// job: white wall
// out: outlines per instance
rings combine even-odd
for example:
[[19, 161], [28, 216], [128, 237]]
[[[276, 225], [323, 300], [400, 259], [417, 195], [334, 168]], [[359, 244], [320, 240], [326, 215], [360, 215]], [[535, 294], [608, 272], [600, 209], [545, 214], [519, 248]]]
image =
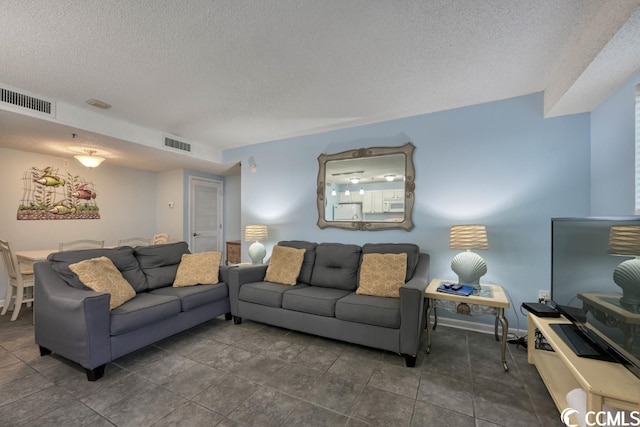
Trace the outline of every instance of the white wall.
[[604, 100], [591, 114], [591, 214], [595, 216], [628, 215], [634, 215], [635, 178], [635, 86], [640, 83], [640, 72], [628, 79], [625, 84]]
[[[176, 241], [184, 240], [183, 235], [183, 229], [185, 205], [185, 200], [188, 200], [184, 193], [184, 171], [180, 169], [157, 174], [157, 200], [154, 215], [157, 215], [157, 232], [169, 233], [171, 241]], [[173, 203], [173, 207], [169, 207], [169, 203]]]
[[[107, 160], [96, 169], [87, 169], [74, 160], [7, 149], [0, 148], [0, 170], [2, 171], [3, 183], [0, 187], [0, 238], [11, 241], [16, 250], [57, 249], [59, 242], [85, 238], [105, 240], [105, 245], [115, 245], [119, 239], [134, 236], [152, 236], [156, 230], [156, 174], [142, 171], [111, 166]], [[42, 169], [49, 167], [58, 168], [59, 175], [66, 176], [67, 172], [81, 177], [94, 184], [97, 194], [96, 202], [100, 209], [100, 219], [90, 220], [16, 220], [18, 207], [23, 196], [23, 174], [30, 171], [33, 166]], [[6, 288], [6, 279], [4, 267], [0, 267], [0, 299], [4, 299]], [[69, 166], [64, 166], [65, 159]]]

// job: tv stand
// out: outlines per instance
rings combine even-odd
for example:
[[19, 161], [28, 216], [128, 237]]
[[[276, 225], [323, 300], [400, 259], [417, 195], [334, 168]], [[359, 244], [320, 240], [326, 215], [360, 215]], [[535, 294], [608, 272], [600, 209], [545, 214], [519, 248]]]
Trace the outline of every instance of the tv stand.
[[[558, 334], [552, 329], [551, 324], [571, 324], [565, 317], [555, 318], [540, 318], [530, 313], [527, 317], [528, 331], [528, 362], [536, 367], [556, 405], [559, 412], [569, 408], [566, 398], [567, 393], [576, 388], [582, 388], [587, 394], [587, 411], [601, 411], [603, 405], [634, 411], [640, 410], [640, 380], [630, 372], [621, 364], [577, 356]], [[535, 328], [543, 335], [554, 351], [535, 349]]]

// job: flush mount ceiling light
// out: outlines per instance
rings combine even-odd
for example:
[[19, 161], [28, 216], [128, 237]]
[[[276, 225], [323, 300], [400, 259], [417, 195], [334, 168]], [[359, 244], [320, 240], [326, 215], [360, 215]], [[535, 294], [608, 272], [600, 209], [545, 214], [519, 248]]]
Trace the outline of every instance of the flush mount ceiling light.
[[360, 178], [356, 177], [353, 177], [349, 178], [349, 179], [352, 184], [358, 184], [360, 180]]
[[86, 101], [89, 105], [102, 109], [107, 110], [105, 109], [109, 109], [113, 106], [105, 102], [95, 99], [90, 99]]
[[392, 182], [390, 181], [394, 181], [395, 177], [395, 175], [386, 175], [383, 177], [387, 180], [386, 181]]
[[94, 168], [100, 165], [105, 159], [101, 157], [96, 156], [92, 155], [98, 151], [89, 149], [86, 149], [82, 151], [86, 151], [87, 155], [79, 155], [73, 156], [84, 166], [90, 168]]

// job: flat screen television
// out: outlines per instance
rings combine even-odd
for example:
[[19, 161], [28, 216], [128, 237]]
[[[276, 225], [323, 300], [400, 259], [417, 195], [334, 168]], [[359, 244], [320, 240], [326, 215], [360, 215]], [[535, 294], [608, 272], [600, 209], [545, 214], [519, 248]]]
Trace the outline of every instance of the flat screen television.
[[[636, 258], [632, 256], [617, 256], [610, 252], [618, 252], [614, 246], [610, 247], [610, 239], [612, 227], [633, 226], [629, 228], [618, 228], [614, 230], [640, 230], [640, 216], [620, 217], [556, 218], [551, 219], [551, 292], [552, 304], [572, 322], [572, 329], [577, 337], [590, 346], [601, 350], [601, 359], [614, 360], [625, 365], [633, 374], [640, 378], [640, 304], [629, 291], [623, 291], [616, 281], [624, 280], [628, 282], [636, 280], [619, 270], [614, 281], [614, 272], [622, 262]], [[623, 244], [640, 247], [640, 234], [634, 232], [623, 235]], [[576, 348], [569, 343], [567, 337], [559, 333], [562, 339], [580, 355]], [[598, 357], [592, 354], [585, 357]], [[636, 285], [640, 287], [640, 279]]]

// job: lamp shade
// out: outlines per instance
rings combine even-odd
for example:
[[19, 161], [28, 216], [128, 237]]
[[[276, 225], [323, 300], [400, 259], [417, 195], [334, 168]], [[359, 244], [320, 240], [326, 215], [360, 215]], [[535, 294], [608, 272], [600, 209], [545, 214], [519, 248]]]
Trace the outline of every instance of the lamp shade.
[[610, 228], [609, 245], [609, 254], [613, 255], [630, 256], [640, 256], [640, 226], [630, 226], [613, 226]]
[[245, 241], [258, 241], [266, 239], [268, 236], [268, 230], [266, 225], [262, 224], [256, 225], [247, 225], [245, 228]]
[[486, 227], [483, 225], [456, 225], [451, 226], [450, 235], [450, 249], [488, 249], [488, 242], [486, 232]]

